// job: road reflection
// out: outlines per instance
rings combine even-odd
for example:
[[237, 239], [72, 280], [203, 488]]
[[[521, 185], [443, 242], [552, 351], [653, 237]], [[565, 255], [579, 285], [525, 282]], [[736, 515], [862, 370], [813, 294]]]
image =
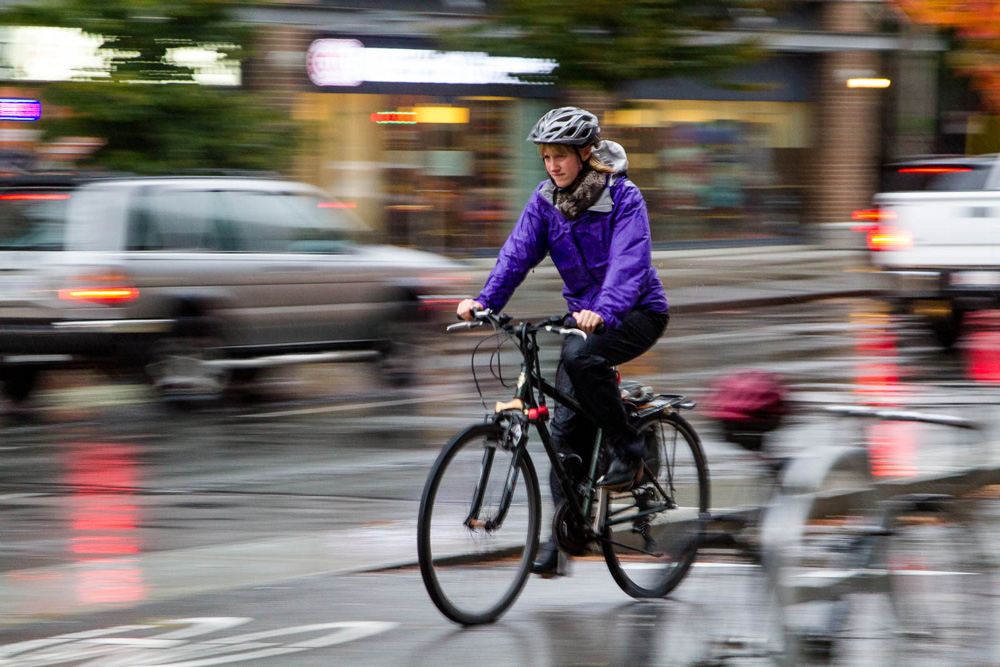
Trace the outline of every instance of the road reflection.
[[71, 492], [67, 497], [70, 532], [69, 549], [79, 568], [73, 571], [73, 588], [78, 604], [101, 604], [132, 603], [146, 599], [147, 589], [138, 557], [141, 551], [138, 530], [141, 507], [132, 499], [139, 486], [139, 468], [135, 449], [125, 444], [78, 442], [69, 444], [61, 453], [65, 471], [65, 483]]

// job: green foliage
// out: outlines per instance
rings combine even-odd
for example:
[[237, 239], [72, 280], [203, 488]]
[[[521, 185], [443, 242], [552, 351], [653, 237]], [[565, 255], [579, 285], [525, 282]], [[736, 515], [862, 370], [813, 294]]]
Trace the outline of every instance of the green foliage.
[[[622, 83], [632, 80], [678, 76], [715, 77], [722, 71], [745, 64], [758, 53], [751, 43], [722, 43], [717, 39], [705, 39], [706, 35], [725, 27], [730, 23], [730, 10], [750, 6], [750, 2], [733, 2], [725, 0], [566, 0], [503, 0], [494, 4], [494, 16], [484, 24], [443, 34], [442, 39], [448, 47], [472, 50], [486, 50], [494, 55], [548, 58], [559, 62], [553, 81], [568, 86], [596, 87], [614, 93]], [[524, 80], [540, 81], [538, 76]]]
[[298, 136], [298, 127], [282, 113], [262, 105], [260, 98], [233, 88], [194, 85], [193, 70], [173, 63], [166, 57], [169, 49], [207, 44], [235, 60], [246, 56], [242, 46], [252, 37], [250, 31], [228, 18], [232, 0], [42, 0], [13, 8], [0, 14], [0, 24], [72, 27], [106, 38], [101, 48], [108, 51], [112, 65], [110, 80], [47, 84], [43, 95], [47, 110], [58, 106], [63, 113], [46, 113], [40, 122], [46, 141], [66, 136], [98, 137], [106, 142], [83, 166], [151, 173], [191, 168], [265, 169], [279, 171], [290, 165]]
[[74, 111], [64, 117], [54, 117], [45, 122], [46, 137], [91, 136], [103, 138], [107, 143], [93, 156], [91, 164], [105, 168], [142, 173], [160, 173], [178, 169], [213, 168], [282, 170], [290, 164], [298, 135], [297, 128], [289, 121], [261, 105], [259, 100], [243, 92], [186, 84], [145, 85], [141, 84], [65, 83], [51, 85], [46, 93], [46, 100]]

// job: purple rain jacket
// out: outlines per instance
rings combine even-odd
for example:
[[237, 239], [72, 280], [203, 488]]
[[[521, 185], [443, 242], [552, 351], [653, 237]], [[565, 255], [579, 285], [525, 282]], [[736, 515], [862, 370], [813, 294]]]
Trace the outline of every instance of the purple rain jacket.
[[640, 191], [625, 175], [628, 163], [623, 147], [613, 142], [603, 141], [595, 149], [598, 159], [615, 168], [615, 173], [608, 175], [608, 183], [595, 203], [578, 220], [570, 221], [554, 206], [555, 185], [550, 179], [542, 182], [533, 194], [499, 253], [497, 262], [477, 300], [485, 307], [497, 312], [502, 310], [530, 270], [550, 255], [564, 283], [563, 293], [570, 311], [591, 310], [603, 318], [608, 329], [616, 328], [627, 313], [636, 307], [658, 312], [667, 312], [668, 305], [663, 286], [651, 261], [651, 234], [646, 206]]

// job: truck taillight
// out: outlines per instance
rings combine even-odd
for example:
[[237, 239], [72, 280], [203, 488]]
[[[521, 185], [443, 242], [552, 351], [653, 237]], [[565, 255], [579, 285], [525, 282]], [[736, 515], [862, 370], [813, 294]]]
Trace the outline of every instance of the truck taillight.
[[852, 212], [852, 220], [861, 222], [876, 223], [888, 220], [896, 219], [896, 214], [892, 211], [880, 209], [867, 209], [865, 210], [857, 210]]
[[868, 248], [872, 251], [902, 250], [912, 247], [913, 238], [912, 233], [908, 230], [896, 227], [880, 225], [869, 231], [867, 235], [867, 242]]

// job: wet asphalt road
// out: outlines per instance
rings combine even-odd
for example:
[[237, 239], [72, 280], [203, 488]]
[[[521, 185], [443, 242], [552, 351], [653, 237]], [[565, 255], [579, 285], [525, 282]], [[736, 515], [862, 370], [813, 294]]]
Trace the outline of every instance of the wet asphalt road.
[[[600, 560], [577, 561], [573, 578], [531, 582], [511, 611], [495, 626], [461, 632], [436, 612], [414, 568], [391, 569], [413, 560], [416, 507], [428, 469], [448, 435], [485, 414], [470, 377], [469, 353], [478, 336], [442, 336], [425, 357], [425, 384], [411, 391], [381, 388], [365, 365], [300, 368], [271, 375], [249, 396], [235, 397], [222, 406], [178, 413], [156, 403], [143, 386], [84, 372], [51, 377], [28, 412], [4, 414], [0, 498], [4, 529], [0, 547], [0, 665], [347, 665], [514, 664], [539, 665], [692, 664], [724, 635], [764, 637], [765, 595], [752, 567], [708, 558], [668, 600], [636, 604], [618, 590]], [[807, 400], [923, 406], [992, 422], [1000, 371], [1000, 317], [980, 317], [960, 349], [942, 354], [915, 322], [889, 315], [884, 304], [847, 298], [798, 305], [676, 316], [656, 349], [622, 370], [657, 387], [705, 399], [714, 380], [730, 370], [754, 367], [777, 371]], [[717, 494], [713, 507], [752, 503], [757, 493], [754, 465], [744, 453], [721, 440], [695, 410], [691, 419], [702, 434]], [[906, 424], [877, 434], [900, 449], [909, 466], [953, 466], [994, 456], [991, 450], [955, 441], [951, 434]], [[825, 417], [798, 416], [775, 440], [777, 449], [792, 450], [840, 440], [853, 428]], [[485, 346], [475, 364], [489, 405], [507, 393], [489, 376], [490, 351]], [[738, 642], [729, 664], [769, 664]], [[500, 356], [506, 380], [516, 375], [516, 359], [508, 352]]]

